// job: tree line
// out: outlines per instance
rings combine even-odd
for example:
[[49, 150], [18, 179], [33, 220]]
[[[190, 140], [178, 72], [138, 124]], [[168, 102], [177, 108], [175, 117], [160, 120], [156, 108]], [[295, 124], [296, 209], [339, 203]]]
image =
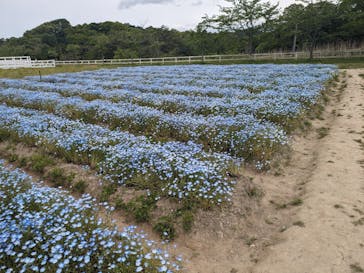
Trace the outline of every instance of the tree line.
[[45, 23], [31, 30], [25, 32], [23, 36], [19, 38], [0, 39], [0, 56], [28, 55], [35, 59], [56, 59], [60, 60], [75, 59], [99, 59], [152, 57], [247, 53], [277, 51], [294, 51], [308, 50], [312, 53], [315, 48], [329, 44], [337, 44], [341, 43], [358, 44], [364, 41], [364, 0], [338, 0], [340, 2], [304, 0], [286, 7], [283, 11], [278, 10], [278, 5], [273, 5], [267, 0], [226, 0], [229, 5], [221, 8], [218, 14], [210, 16], [204, 16], [195, 30], [185, 31], [179, 31], [165, 27], [157, 28], [153, 27], [143, 28], [117, 22], [109, 22], [85, 24], [73, 26], [65, 19], [60, 19]]

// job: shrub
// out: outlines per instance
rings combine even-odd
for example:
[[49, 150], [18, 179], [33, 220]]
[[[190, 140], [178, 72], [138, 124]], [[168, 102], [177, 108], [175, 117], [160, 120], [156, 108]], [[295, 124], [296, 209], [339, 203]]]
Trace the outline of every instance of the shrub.
[[118, 210], [126, 209], [126, 205], [122, 198], [120, 197], [119, 197], [115, 200], [114, 205], [115, 209]]
[[61, 187], [59, 186], [66, 187], [70, 187], [71, 184], [75, 176], [76, 175], [72, 173], [72, 174], [67, 175], [63, 169], [57, 167], [48, 172], [48, 173], [46, 177], [55, 187]]
[[192, 212], [190, 211], [185, 211], [182, 215], [182, 226], [184, 230], [184, 231], [188, 232], [191, 231], [193, 224], [194, 220], [194, 216]]
[[103, 185], [102, 190], [100, 196], [100, 200], [101, 202], [105, 202], [109, 201], [111, 195], [115, 193], [117, 189], [117, 186], [115, 184], [111, 183], [108, 183]]
[[49, 156], [42, 154], [38, 154], [31, 156], [29, 159], [30, 169], [36, 172], [44, 174], [45, 168], [54, 164], [54, 162]]
[[73, 186], [73, 190], [81, 194], [85, 193], [85, 191], [87, 187], [87, 183], [83, 180], [78, 180]]
[[9, 157], [9, 162], [14, 162], [18, 161], [19, 157], [19, 156], [15, 154], [11, 154]]
[[10, 135], [10, 132], [8, 130], [1, 128], [0, 129], [0, 141], [4, 141], [9, 139]]
[[150, 213], [155, 206], [155, 198], [154, 198], [150, 196], [139, 196], [125, 205], [125, 209], [130, 212], [131, 212], [137, 222], [148, 222], [150, 219]]
[[169, 240], [173, 240], [175, 237], [175, 228], [171, 218], [168, 216], [163, 216], [158, 219], [157, 223], [153, 226], [153, 230], [159, 234], [162, 239]]
[[27, 161], [28, 161], [26, 157], [20, 157], [18, 161], [19, 167], [21, 168], [27, 166]]

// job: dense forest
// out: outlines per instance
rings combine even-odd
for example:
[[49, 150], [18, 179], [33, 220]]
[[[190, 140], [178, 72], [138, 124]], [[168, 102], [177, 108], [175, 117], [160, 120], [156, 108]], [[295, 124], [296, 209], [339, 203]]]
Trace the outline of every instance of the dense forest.
[[28, 55], [36, 59], [97, 59], [151, 57], [243, 53], [278, 51], [313, 50], [314, 48], [330, 45], [346, 44], [350, 46], [358, 45], [364, 41], [364, 0], [342, 0], [337, 3], [333, 3], [329, 1], [309, 2], [300, 4], [292, 4], [280, 12], [277, 7], [261, 0], [226, 0], [232, 3], [234, 8], [222, 8], [219, 15], [203, 18], [195, 30], [185, 31], [179, 31], [165, 27], [157, 28], [152, 27], [144, 28], [116, 22], [109, 22], [85, 24], [73, 26], [65, 19], [60, 19], [45, 23], [24, 33], [22, 37], [18, 38], [0, 39], [0, 56]]

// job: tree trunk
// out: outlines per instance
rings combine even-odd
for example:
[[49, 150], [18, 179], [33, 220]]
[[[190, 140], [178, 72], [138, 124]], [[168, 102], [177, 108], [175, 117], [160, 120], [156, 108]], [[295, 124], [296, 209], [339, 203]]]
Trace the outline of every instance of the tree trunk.
[[309, 48], [310, 56], [309, 54], [309, 59], [311, 59], [312, 61], [313, 57], [313, 52], [316, 45], [317, 39], [315, 35], [314, 38], [311, 39], [311, 43]]
[[252, 54], [253, 52], [253, 30], [251, 30], [249, 31], [248, 40], [248, 54]]
[[296, 23], [295, 25], [294, 37], [293, 39], [292, 52], [296, 52], [297, 36], [298, 25]]

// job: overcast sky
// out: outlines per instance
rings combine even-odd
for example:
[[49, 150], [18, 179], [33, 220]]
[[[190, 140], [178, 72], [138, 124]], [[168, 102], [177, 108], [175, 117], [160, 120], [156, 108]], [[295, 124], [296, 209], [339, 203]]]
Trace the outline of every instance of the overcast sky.
[[[218, 5], [223, 5], [227, 2], [223, 0], [0, 0], [0, 38], [19, 37], [26, 31], [47, 21], [62, 18], [69, 20], [72, 25], [94, 22], [115, 21], [141, 26], [153, 26], [158, 27], [162, 25], [181, 30], [193, 29], [201, 19], [204, 14], [216, 14], [219, 10]], [[280, 4], [282, 8], [296, 0], [280, 0]], [[279, 0], [269, 0], [275, 3]]]

